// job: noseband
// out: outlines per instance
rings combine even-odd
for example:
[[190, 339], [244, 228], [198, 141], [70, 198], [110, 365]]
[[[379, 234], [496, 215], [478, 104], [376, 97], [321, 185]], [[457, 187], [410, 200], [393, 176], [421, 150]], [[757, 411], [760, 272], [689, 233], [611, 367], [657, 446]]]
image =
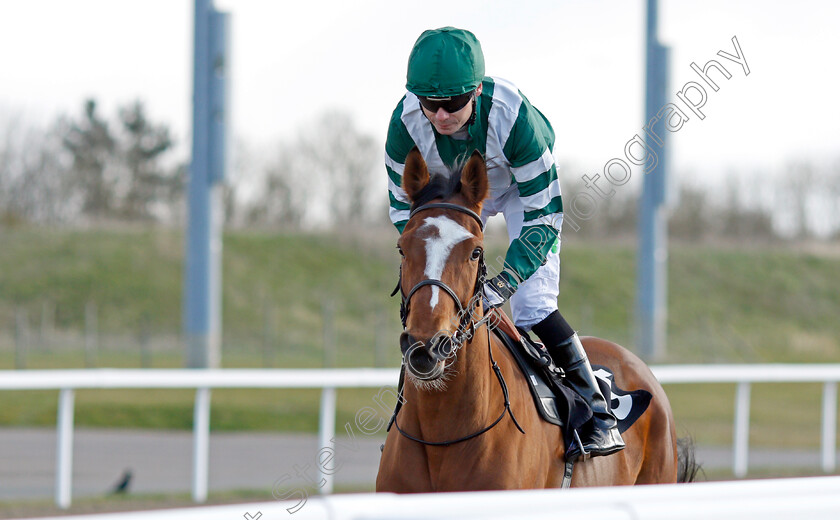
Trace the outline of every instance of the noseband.
[[[401, 370], [397, 404], [388, 426], [394, 425], [402, 436], [419, 443], [430, 446], [448, 446], [477, 437], [490, 430], [501, 421], [506, 414], [510, 415], [516, 427], [521, 433], [525, 433], [519, 424], [510, 408], [509, 392], [500, 368], [493, 358], [490, 337], [490, 331], [486, 317], [478, 322], [473, 321], [472, 310], [482, 303], [480, 296], [486, 277], [486, 269], [483, 250], [478, 260], [479, 264], [473, 293], [468, 303], [471, 307], [467, 311], [453, 290], [442, 281], [434, 279], [426, 279], [419, 282], [406, 294], [402, 292], [402, 264], [400, 268], [400, 278], [391, 296], [400, 291], [402, 297], [400, 315], [403, 327], [405, 330], [410, 306], [410, 298], [423, 286], [436, 286], [444, 290], [454, 301], [458, 309], [460, 320], [459, 326], [451, 339], [454, 349], [457, 349], [465, 338], [472, 338], [477, 327], [484, 323], [487, 328], [488, 350], [491, 364], [503, 392], [504, 400], [504, 409], [496, 420], [481, 430], [454, 440], [435, 442], [426, 441], [413, 436], [402, 430], [397, 422], [397, 416], [403, 401], [403, 385], [404, 364]], [[409, 216], [409, 220], [419, 212], [436, 208], [453, 210], [470, 215], [478, 224], [483, 234], [485, 226], [479, 215], [465, 207], [450, 203], [442, 202], [426, 204], [413, 209]]]

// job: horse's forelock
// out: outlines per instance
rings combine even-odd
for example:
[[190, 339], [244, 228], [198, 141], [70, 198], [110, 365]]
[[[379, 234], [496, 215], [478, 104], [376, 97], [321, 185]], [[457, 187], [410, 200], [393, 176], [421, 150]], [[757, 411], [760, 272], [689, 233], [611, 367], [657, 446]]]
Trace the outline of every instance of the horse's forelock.
[[445, 174], [435, 173], [432, 174], [429, 183], [414, 195], [411, 208], [413, 210], [439, 198], [445, 200], [459, 193], [461, 188], [460, 175], [459, 173], [450, 172]]
[[[430, 172], [430, 180], [428, 184], [414, 195], [411, 208], [413, 210], [438, 198], [446, 200], [460, 193], [461, 189], [461, 173], [472, 155], [469, 154], [462, 154], [455, 158], [453, 166], [444, 172]], [[501, 156], [485, 157], [485, 160], [488, 167], [493, 167], [497, 162], [500, 163]]]

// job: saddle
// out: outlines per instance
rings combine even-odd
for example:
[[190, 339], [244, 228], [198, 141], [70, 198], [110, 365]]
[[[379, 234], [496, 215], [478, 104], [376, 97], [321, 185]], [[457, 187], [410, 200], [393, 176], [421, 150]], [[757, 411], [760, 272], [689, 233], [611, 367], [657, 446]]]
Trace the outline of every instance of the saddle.
[[[592, 416], [592, 409], [578, 394], [562, 383], [565, 376], [562, 369], [554, 366], [544, 345], [533, 340], [527, 332], [517, 328], [502, 309], [492, 309], [493, 317], [488, 324], [513, 356], [526, 379], [537, 410], [545, 421], [563, 428], [565, 445], [567, 450], [573, 439], [573, 431], [585, 424]], [[649, 406], [652, 395], [645, 390], [625, 391], [619, 388], [615, 383], [613, 374], [609, 368], [598, 365], [592, 365], [595, 374], [604, 396], [611, 404], [612, 411], [618, 421], [619, 432], [623, 433], [640, 417]]]

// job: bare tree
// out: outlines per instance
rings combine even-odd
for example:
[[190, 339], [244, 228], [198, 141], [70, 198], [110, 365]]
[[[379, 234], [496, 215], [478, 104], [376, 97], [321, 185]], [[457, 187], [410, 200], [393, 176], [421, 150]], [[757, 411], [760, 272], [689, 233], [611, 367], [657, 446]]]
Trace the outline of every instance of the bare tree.
[[231, 151], [230, 170], [227, 174], [224, 184], [224, 222], [227, 227], [257, 224], [259, 219], [252, 221], [250, 213], [253, 209], [254, 198], [253, 191], [259, 184], [257, 177], [259, 168], [254, 151], [244, 140], [236, 138]]
[[718, 200], [717, 204], [710, 203], [706, 205], [707, 209], [696, 217], [704, 219], [711, 231], [709, 237], [728, 239], [734, 239], [741, 242], [758, 241], [766, 242], [775, 238], [776, 234], [773, 223], [773, 215], [771, 210], [763, 207], [760, 203], [760, 197], [754, 196], [757, 182], [735, 172], [727, 172], [723, 189], [713, 190], [712, 195], [719, 191], [719, 195], [711, 199]]
[[783, 188], [787, 193], [790, 206], [792, 210], [792, 216], [794, 224], [793, 228], [797, 237], [806, 238], [811, 235], [808, 219], [808, 210], [814, 188], [815, 174], [813, 166], [809, 163], [801, 161], [796, 161], [787, 166], [785, 174], [787, 181]]
[[610, 192], [601, 187], [603, 193], [598, 192], [592, 186], [588, 187], [584, 181], [584, 174], [593, 179], [593, 172], [585, 172], [580, 168], [565, 162], [558, 162], [557, 172], [562, 188], [563, 207], [566, 215], [563, 227], [564, 236], [578, 236], [584, 238], [608, 238], [632, 236], [636, 231], [637, 199], [634, 192], [628, 187], [617, 188]]
[[26, 126], [19, 117], [4, 121], [0, 130], [0, 213], [6, 222], [22, 221], [48, 223], [67, 222], [77, 214], [79, 207], [79, 199], [73, 195], [69, 178], [67, 174], [68, 166], [62, 162], [62, 147], [56, 133]]
[[266, 224], [292, 229], [299, 229], [305, 220], [309, 203], [316, 195], [312, 183], [308, 182], [306, 173], [307, 169], [304, 159], [296, 149], [282, 144], [276, 153], [275, 160], [268, 166], [261, 195], [252, 205], [248, 212], [247, 221], [253, 224]]
[[701, 241], [712, 231], [711, 210], [707, 202], [707, 193], [700, 188], [682, 184], [679, 191], [679, 204], [673, 208], [668, 223], [668, 230], [669, 236], [692, 241]]
[[301, 135], [300, 148], [301, 152], [316, 169], [311, 173], [318, 176], [329, 202], [329, 213], [334, 224], [354, 224], [367, 220], [370, 216], [370, 205], [367, 198], [380, 166], [375, 141], [372, 137], [359, 132], [350, 116], [345, 113], [332, 111], [326, 113]]
[[373, 187], [381, 168], [380, 159], [375, 139], [360, 132], [349, 115], [332, 111], [324, 114], [313, 123], [299, 131], [299, 138], [294, 145], [280, 145], [266, 173], [262, 195], [251, 207], [248, 220], [254, 223], [262, 221], [287, 227], [310, 227], [318, 225], [357, 225], [362, 222], [370, 222], [376, 215], [376, 204], [371, 204]]

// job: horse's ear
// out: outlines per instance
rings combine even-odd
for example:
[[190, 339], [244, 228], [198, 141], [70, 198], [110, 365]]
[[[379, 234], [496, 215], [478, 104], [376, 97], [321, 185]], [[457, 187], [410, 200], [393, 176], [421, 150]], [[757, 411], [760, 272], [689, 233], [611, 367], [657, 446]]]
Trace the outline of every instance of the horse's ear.
[[406, 158], [402, 182], [402, 188], [406, 193], [410, 200], [414, 201], [415, 195], [429, 183], [430, 177], [427, 166], [418, 148], [414, 147], [409, 153]]
[[468, 205], [475, 207], [479, 207], [488, 194], [489, 186], [485, 161], [481, 154], [476, 149], [471, 156], [464, 167], [461, 174], [461, 193]]

